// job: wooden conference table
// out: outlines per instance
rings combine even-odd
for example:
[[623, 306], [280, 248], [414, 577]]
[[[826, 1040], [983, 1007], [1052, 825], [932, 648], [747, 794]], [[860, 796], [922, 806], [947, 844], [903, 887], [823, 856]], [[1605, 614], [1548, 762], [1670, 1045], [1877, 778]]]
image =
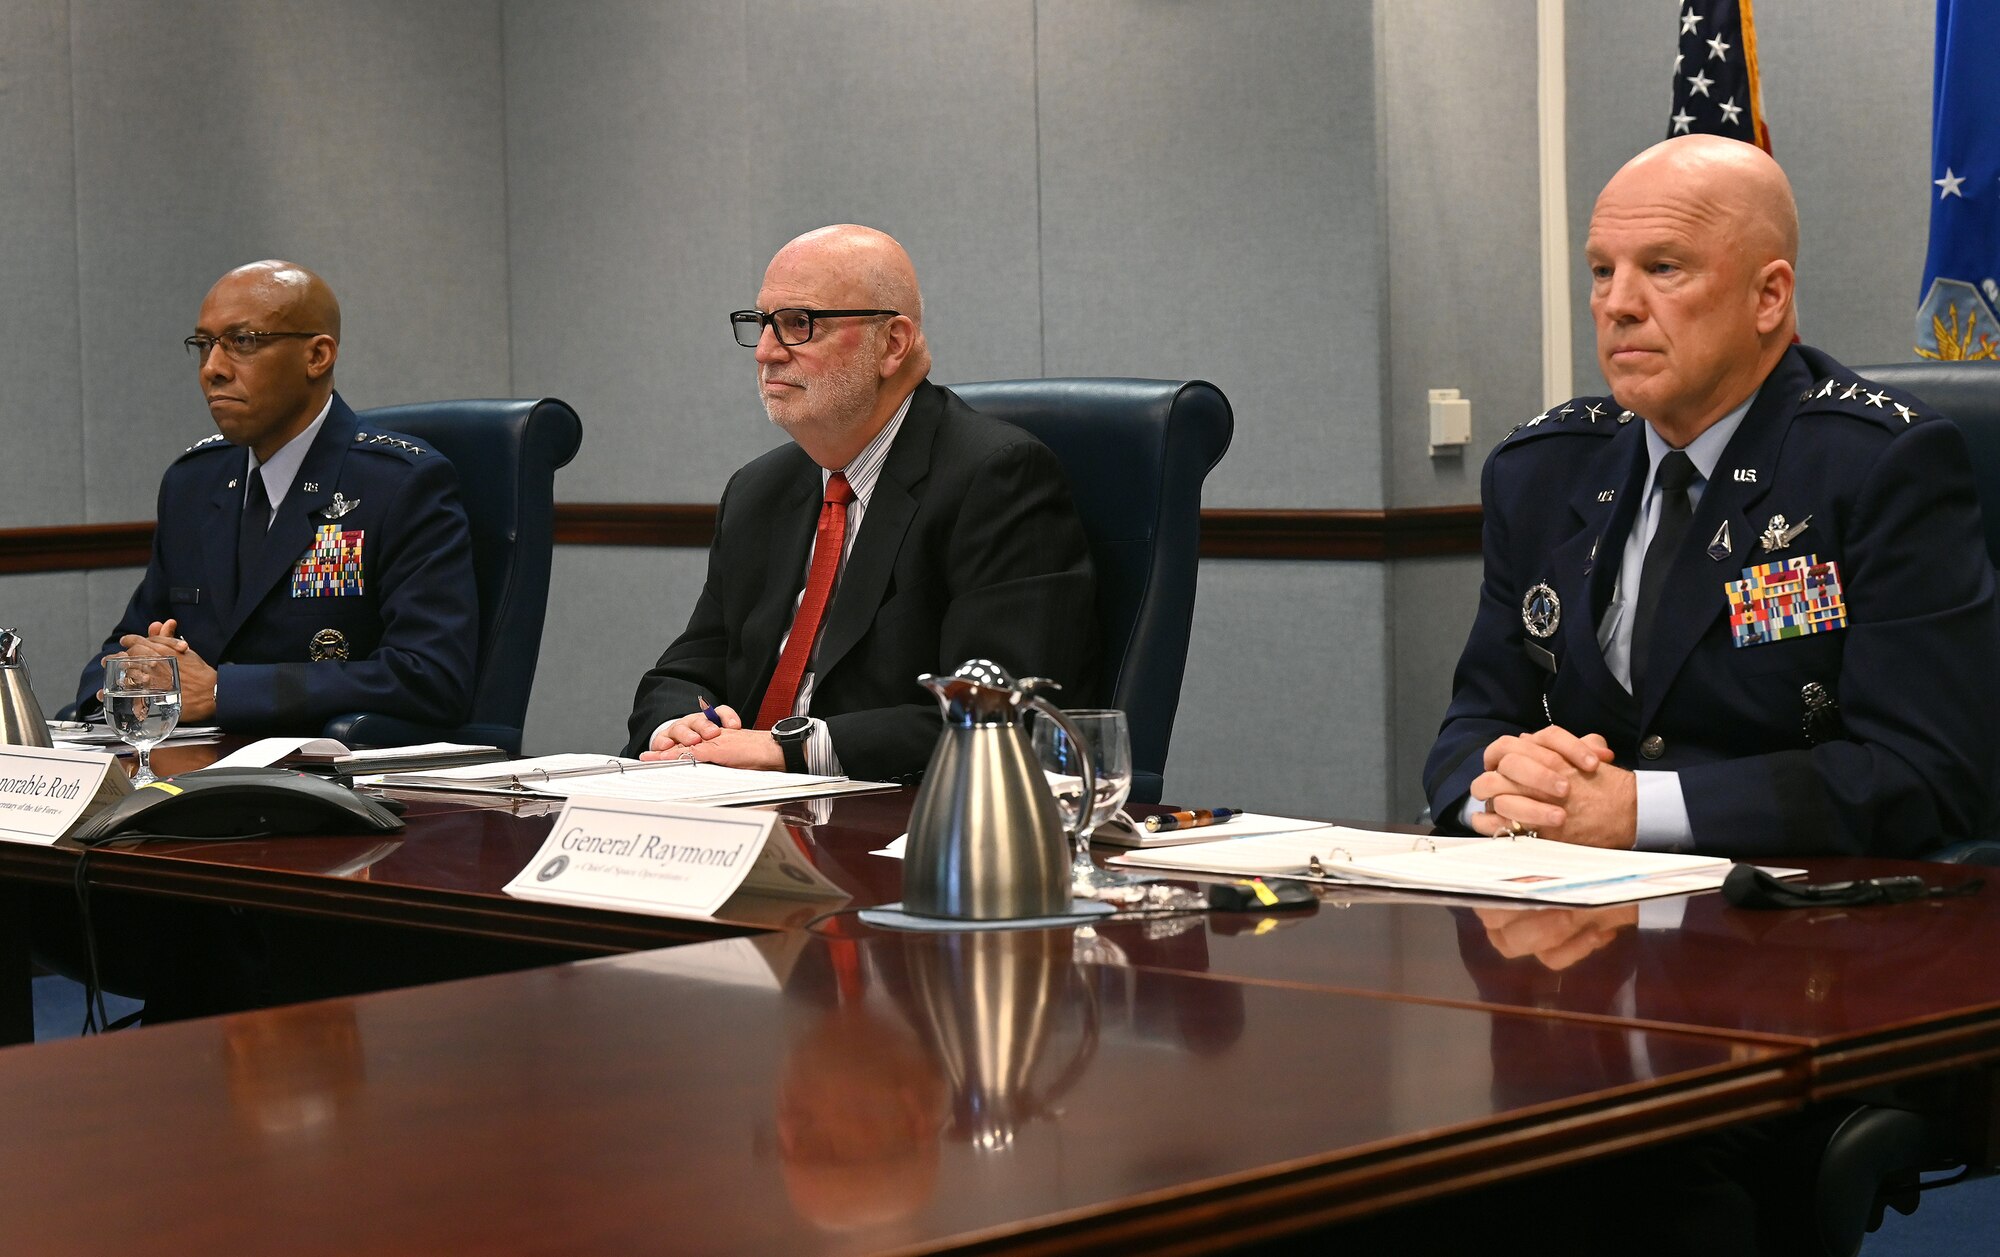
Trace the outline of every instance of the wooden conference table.
[[[472, 1251], [739, 1252], [1214, 1250], [1798, 1107], [1897, 1078], [1989, 1070], [2000, 1053], [2000, 917], [1995, 894], [1842, 912], [1747, 913], [1700, 895], [1677, 909], [1528, 912], [1335, 890], [1307, 915], [1154, 917], [1070, 930], [940, 936], [798, 929], [824, 906], [743, 898], [707, 923], [525, 904], [498, 893], [546, 835], [550, 820], [445, 799], [413, 805], [401, 843], [346, 837], [209, 845], [163, 843], [91, 856], [95, 886], [551, 944], [605, 960], [0, 1052], [0, 1249], [7, 1251]], [[900, 866], [868, 853], [902, 830], [907, 793], [782, 808], [830, 874], [864, 904], [898, 896]], [[0, 886], [74, 876], [72, 850], [0, 847]], [[1911, 866], [1807, 861], [1827, 877]], [[1963, 879], [1968, 870], [1918, 865], [1934, 882]]]

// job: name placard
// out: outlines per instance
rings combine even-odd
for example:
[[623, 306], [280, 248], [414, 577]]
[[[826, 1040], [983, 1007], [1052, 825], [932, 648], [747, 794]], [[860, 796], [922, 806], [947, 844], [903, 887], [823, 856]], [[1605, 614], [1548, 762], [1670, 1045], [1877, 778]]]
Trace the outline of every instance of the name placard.
[[55, 843], [94, 803], [109, 801], [131, 792], [130, 780], [113, 753], [0, 745], [0, 840], [46, 846]]
[[504, 890], [518, 897], [665, 915], [710, 916], [740, 889], [747, 887], [770, 893], [812, 897], [845, 897], [845, 892], [818, 871], [774, 813], [654, 802], [579, 797], [568, 800], [543, 846]]

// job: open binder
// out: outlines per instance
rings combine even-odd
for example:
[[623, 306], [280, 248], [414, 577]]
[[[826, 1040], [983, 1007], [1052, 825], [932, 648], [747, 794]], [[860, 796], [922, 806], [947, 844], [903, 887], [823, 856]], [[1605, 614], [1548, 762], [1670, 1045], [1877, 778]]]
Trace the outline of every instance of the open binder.
[[[1429, 890], [1578, 905], [1600, 905], [1718, 888], [1733, 865], [1729, 859], [1686, 854], [1598, 848], [1527, 837], [1430, 837], [1328, 826], [1309, 830], [1130, 852], [1113, 858], [1112, 864], [1242, 876], [1281, 877], [1312, 881]], [[1771, 870], [1778, 875], [1796, 874], [1799, 870]]]

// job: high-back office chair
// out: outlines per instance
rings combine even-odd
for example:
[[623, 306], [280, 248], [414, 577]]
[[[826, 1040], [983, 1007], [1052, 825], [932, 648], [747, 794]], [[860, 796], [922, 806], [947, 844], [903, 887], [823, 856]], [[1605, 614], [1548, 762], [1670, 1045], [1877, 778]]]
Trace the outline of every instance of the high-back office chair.
[[[1983, 1096], [1967, 1097], [1951, 1084], [1914, 1094], [1881, 1096], [1848, 1114], [1831, 1134], [1821, 1157], [1816, 1188], [1817, 1221], [1822, 1249], [1833, 1257], [1850, 1257], [1859, 1252], [1865, 1233], [1879, 1227], [1886, 1206], [1910, 1213], [1917, 1207], [1919, 1170], [1965, 1168], [1965, 1177], [1985, 1177], [1995, 1170], [1975, 1163], [1993, 1158], [1967, 1130], [1967, 1114], [1984, 1111]], [[1857, 368], [1857, 375], [1910, 392], [1956, 424], [1965, 438], [1984, 521], [1989, 558], [2000, 568], [2000, 362], [1942, 362], [1918, 361]], [[2000, 864], [2000, 841], [1990, 838], [1958, 843], [1931, 858], [1971, 863]], [[1982, 1083], [1965, 1083], [1971, 1091], [1984, 1093]]]
[[1196, 588], [1201, 484], [1226, 451], [1233, 434], [1233, 413], [1222, 392], [1207, 382], [1108, 378], [1058, 378], [971, 383], [951, 386], [973, 408], [1026, 429], [1050, 447], [1064, 467], [1089, 543], [1097, 575], [1103, 675], [1108, 702], [1127, 713], [1132, 743], [1133, 801], [1158, 802], [1185, 667]]
[[1958, 425], [1970, 450], [1972, 471], [1984, 516], [1989, 557], [2000, 568], [2000, 362], [1949, 362], [1917, 361], [1857, 368], [1857, 375], [1912, 393]]
[[543, 631], [552, 560], [554, 472], [574, 458], [581, 442], [581, 422], [572, 407], [557, 399], [440, 401], [379, 408], [358, 412], [365, 425], [408, 434], [445, 455], [454, 465], [470, 526], [479, 605], [479, 642], [470, 719], [458, 728], [435, 728], [378, 713], [346, 713], [328, 720], [323, 733], [351, 745], [390, 746], [436, 741], [494, 744], [518, 755]]

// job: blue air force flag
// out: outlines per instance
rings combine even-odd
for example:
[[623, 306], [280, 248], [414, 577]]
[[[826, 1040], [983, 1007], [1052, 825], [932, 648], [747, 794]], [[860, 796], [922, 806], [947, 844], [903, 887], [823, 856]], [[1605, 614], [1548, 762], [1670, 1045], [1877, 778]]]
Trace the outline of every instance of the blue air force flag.
[[1930, 236], [1916, 330], [1916, 353], [1930, 359], [2000, 359], [2000, 0], [1938, 0], [1935, 61]]
[[1667, 137], [1688, 133], [1715, 134], [1752, 143], [1769, 152], [1770, 143], [1762, 106], [1752, 0], [1685, 0], [1676, 19], [1679, 30], [1673, 78], [1673, 104]]

